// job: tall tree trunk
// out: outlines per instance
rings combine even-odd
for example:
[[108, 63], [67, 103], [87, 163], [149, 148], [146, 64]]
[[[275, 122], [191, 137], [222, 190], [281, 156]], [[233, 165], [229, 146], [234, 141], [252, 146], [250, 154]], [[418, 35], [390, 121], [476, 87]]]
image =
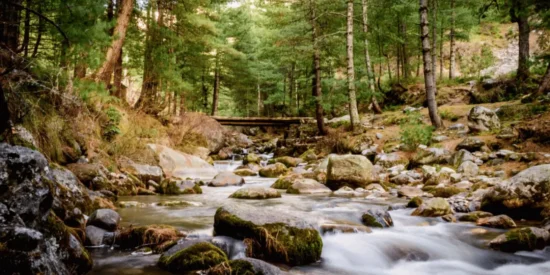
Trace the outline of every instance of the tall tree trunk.
[[312, 85], [312, 94], [314, 98], [315, 102], [315, 113], [318, 130], [320, 135], [327, 135], [327, 130], [324, 121], [324, 114], [322, 102], [321, 60], [319, 47], [318, 42], [318, 28], [316, 18], [316, 9], [314, 4], [314, 0], [310, 0], [310, 23], [312, 27], [312, 36], [313, 50]]
[[260, 117], [262, 112], [262, 107], [261, 109], [262, 104], [261, 97], [261, 86], [259, 81], [258, 79], [257, 86], [257, 116]]
[[0, 135], [11, 128], [11, 119], [10, 114], [7, 103], [2, 86], [0, 83]]
[[430, 0], [432, 16], [432, 66], [432, 70], [434, 74], [434, 77], [436, 77], [437, 67], [437, 0]]
[[133, 7], [134, 0], [122, 0], [122, 5], [117, 19], [117, 23], [113, 35], [114, 39], [110, 47], [107, 52], [105, 60], [100, 68], [95, 75], [95, 82], [103, 82], [107, 86], [109, 86], [116, 62], [121, 54], [121, 50], [123, 45], [126, 34], [127, 29], [130, 19]]
[[410, 71], [409, 57], [407, 49], [407, 42], [406, 44], [407, 38], [407, 27], [405, 22], [401, 21], [401, 27], [400, 25], [401, 31], [401, 36], [404, 42], [401, 44], [402, 50], [402, 59], [403, 79], [407, 79], [410, 78], [410, 74], [411, 70]]
[[362, 0], [363, 29], [364, 34], [365, 36], [364, 40], [364, 44], [365, 50], [364, 50], [366, 70], [367, 70], [368, 86], [372, 94], [371, 99], [374, 112], [378, 114], [382, 113], [382, 111], [375, 96], [376, 90], [374, 82], [375, 82], [375, 78], [373, 70], [370, 56], [369, 51], [368, 28], [368, 7], [367, 0]]
[[[25, 59], [26, 58], [28, 58], [29, 49], [30, 33], [30, 14], [29, 10], [26, 10], [25, 13], [24, 34], [23, 41], [21, 47], [22, 52], [23, 51]], [[27, 8], [31, 8], [32, 0], [26, 0], [26, 6]]]
[[121, 51], [116, 62], [114, 70], [114, 75], [113, 86], [115, 93], [116, 97], [120, 99], [124, 102], [126, 102], [126, 94], [123, 87], [122, 83], [123, 77], [123, 53], [121, 48]]
[[208, 106], [208, 88], [206, 85], [206, 78], [207, 70], [206, 65], [203, 69], [203, 73], [201, 79], [202, 88], [203, 102], [203, 107], [205, 111], [207, 110]]
[[352, 129], [357, 129], [360, 123], [357, 105], [356, 92], [355, 81], [354, 58], [354, 36], [353, 32], [354, 26], [354, 0], [348, 0], [347, 5], [347, 77], [348, 83], [349, 105], [350, 118], [351, 122]]
[[443, 46], [444, 42], [443, 40], [444, 34], [444, 29], [442, 24], [440, 31], [439, 48], [440, 72], [440, 78], [443, 78], [444, 64]]
[[[14, 55], [18, 52], [20, 29], [20, 16], [21, 12], [19, 8], [11, 4], [6, 1], [0, 1], [0, 43], [1, 47], [9, 51], [10, 55], [4, 55], [0, 55], [0, 67], [6, 68], [11, 64], [11, 60], [10, 56], [12, 53]], [[22, 0], [9, 1], [21, 6]]]
[[450, 40], [450, 55], [449, 74], [449, 79], [454, 79], [455, 75], [455, 0], [451, 0], [451, 19]]
[[436, 128], [442, 127], [442, 123], [438, 113], [436, 98], [437, 88], [435, 84], [435, 80], [434, 73], [432, 70], [431, 49], [431, 45], [429, 39], [429, 31], [430, 33], [428, 18], [428, 13], [427, 0], [420, 0], [420, 10], [419, 8], [420, 16], [421, 37], [424, 65], [424, 70], [425, 86], [428, 104], [430, 118], [433, 126]]
[[220, 70], [219, 65], [220, 67], [218, 56], [216, 58], [216, 62], [214, 76], [213, 100], [212, 103], [212, 110], [211, 114], [212, 116], [216, 116], [218, 111], [219, 93], [220, 87]]
[[526, 1], [522, 0], [513, 0], [511, 10], [510, 8], [511, 21], [518, 24], [519, 32], [519, 60], [516, 78], [519, 82], [525, 80], [529, 77], [529, 64], [528, 64], [530, 55], [529, 48], [530, 26], [528, 21], [529, 17], [529, 14]]
[[153, 49], [158, 42], [158, 32], [154, 22], [154, 14], [158, 12], [159, 14], [157, 20], [161, 21], [162, 15], [161, 17], [162, 12], [154, 7], [155, 1], [151, 1], [147, 10], [147, 29], [144, 56], [144, 62], [143, 79], [140, 97], [135, 106], [140, 109], [145, 109], [145, 111], [149, 113], [149, 109], [154, 101], [154, 98], [159, 84], [158, 77], [154, 69]]

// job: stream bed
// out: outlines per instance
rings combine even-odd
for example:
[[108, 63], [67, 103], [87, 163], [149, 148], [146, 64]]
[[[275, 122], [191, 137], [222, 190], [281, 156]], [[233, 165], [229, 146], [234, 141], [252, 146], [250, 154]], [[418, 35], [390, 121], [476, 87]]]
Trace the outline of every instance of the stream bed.
[[[447, 223], [438, 218], [411, 217], [412, 208], [390, 211], [395, 226], [388, 229], [373, 229], [373, 233], [330, 233], [323, 236], [323, 245], [322, 262], [313, 265], [297, 267], [288, 270], [292, 274], [350, 274], [405, 275], [443, 274], [450, 275], [483, 275], [518, 274], [527, 275], [550, 274], [550, 246], [541, 251], [508, 254], [489, 250], [485, 246], [487, 242], [504, 231], [476, 226], [472, 223]], [[203, 186], [203, 195], [119, 197], [119, 201], [137, 201], [147, 206], [138, 208], [123, 208], [118, 210], [123, 220], [121, 226], [138, 225], [163, 224], [172, 225], [196, 238], [207, 238], [212, 236], [214, 215], [217, 208], [224, 205], [241, 204], [267, 208], [271, 211], [296, 215], [320, 225], [326, 223], [360, 223], [361, 214], [367, 209], [375, 207], [386, 208], [390, 205], [406, 202], [397, 198], [385, 199], [346, 198], [330, 196], [315, 196], [282, 194], [282, 198], [265, 200], [241, 200], [227, 198], [234, 192], [242, 187], [253, 186], [269, 187], [276, 180], [256, 177], [247, 177], [245, 186], [216, 188]], [[131, 251], [126, 252], [106, 247], [91, 250], [94, 258], [94, 268], [90, 274], [171, 274], [155, 266], [160, 255], [137, 255]], [[153, 205], [158, 202], [182, 200], [192, 203], [188, 206], [161, 207]], [[236, 243], [231, 258], [244, 257], [244, 245]], [[217, 168], [225, 170], [233, 169], [233, 164]]]

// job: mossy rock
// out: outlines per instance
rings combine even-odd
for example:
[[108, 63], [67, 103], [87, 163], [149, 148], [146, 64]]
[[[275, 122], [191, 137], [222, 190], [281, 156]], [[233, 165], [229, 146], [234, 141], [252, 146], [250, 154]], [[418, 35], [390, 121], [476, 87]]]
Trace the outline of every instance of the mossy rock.
[[513, 229], [497, 237], [490, 242], [489, 246], [493, 249], [511, 253], [519, 251], [532, 251], [538, 249], [543, 249], [547, 244], [550, 240], [550, 233], [546, 230], [540, 228], [530, 227], [525, 228]]
[[276, 178], [285, 174], [288, 172], [288, 168], [283, 164], [281, 163], [276, 163], [267, 166], [260, 169], [259, 174], [261, 177], [272, 178]]
[[243, 164], [245, 165], [251, 163], [260, 164], [261, 160], [260, 156], [259, 156], [255, 154], [247, 154], [243, 159]]
[[244, 177], [251, 176], [257, 176], [258, 174], [259, 173], [250, 169], [246, 169], [244, 168], [242, 169], [238, 169], [233, 172], [236, 175]]
[[289, 213], [281, 214], [266, 209], [247, 206], [234, 205], [230, 207], [222, 207], [217, 210], [215, 215], [214, 228], [215, 235], [222, 235], [244, 240], [246, 247], [246, 252], [247, 256], [272, 262], [286, 264], [291, 266], [304, 265], [316, 262], [320, 259], [323, 245], [322, 240], [319, 234], [311, 224], [306, 222], [303, 218], [291, 216]]
[[190, 180], [180, 181], [182, 180], [164, 180], [159, 186], [157, 190], [158, 193], [166, 195], [170, 195], [193, 194], [202, 194], [202, 190], [199, 184], [195, 183]]
[[245, 187], [247, 188], [242, 188], [238, 190], [231, 195], [230, 194], [230, 198], [241, 199], [249, 199], [256, 200], [263, 199], [280, 198], [281, 194], [276, 190], [272, 188], [254, 187]]
[[297, 158], [286, 156], [275, 159], [275, 161], [283, 164], [287, 167], [297, 167], [299, 164], [304, 162], [304, 160], [300, 158]]
[[422, 198], [418, 197], [414, 197], [408, 202], [407, 207], [408, 208], [416, 208], [420, 206], [423, 202]]
[[452, 186], [448, 186], [450, 187], [441, 187], [430, 190], [423, 190], [431, 193], [435, 196], [433, 197], [447, 198], [451, 197], [455, 195], [465, 191], [466, 190], [462, 189]]
[[196, 243], [190, 242], [189, 244], [177, 245], [171, 248], [161, 256], [158, 262], [158, 266], [171, 272], [176, 273], [186, 273], [195, 271], [206, 270], [221, 263], [229, 261], [224, 252], [213, 244], [206, 242], [200, 242]]
[[422, 203], [411, 215], [415, 216], [432, 217], [438, 217], [447, 215], [452, 214], [452, 210], [449, 203], [445, 199], [441, 198], [434, 198], [429, 200]]
[[268, 275], [266, 274], [273, 275], [286, 274], [277, 267], [266, 262], [257, 259], [249, 258], [243, 258], [245, 259], [232, 260], [228, 262], [222, 263], [208, 270], [208, 275]]
[[153, 248], [162, 244], [169, 241], [174, 241], [184, 236], [175, 228], [171, 226], [165, 225], [148, 225], [150, 226], [145, 226], [130, 228], [121, 231], [119, 236], [116, 240], [116, 242], [122, 249], [135, 248], [143, 245], [147, 245]]
[[271, 184], [271, 188], [278, 189], [283, 189], [285, 190], [292, 186], [292, 185], [297, 179], [301, 179], [303, 176], [299, 174], [291, 174], [278, 178], [276, 182], [272, 185]]
[[389, 213], [386, 211], [379, 209], [369, 209], [367, 212], [362, 215], [362, 223], [367, 226], [379, 228], [383, 228], [392, 227], [393, 225], [393, 221]]
[[466, 222], [478, 222], [476, 221], [482, 218], [485, 218], [493, 216], [494, 215], [488, 212], [478, 211], [473, 211], [475, 212], [471, 212], [459, 217], [459, 221]]

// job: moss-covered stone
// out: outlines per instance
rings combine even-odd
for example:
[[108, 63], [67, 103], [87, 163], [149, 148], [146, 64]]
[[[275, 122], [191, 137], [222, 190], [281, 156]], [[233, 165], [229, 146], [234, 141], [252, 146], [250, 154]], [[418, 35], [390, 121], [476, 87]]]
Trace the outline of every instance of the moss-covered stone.
[[183, 180], [185, 181], [177, 180], [164, 180], [157, 189], [157, 192], [161, 194], [168, 195], [192, 194], [202, 194], [202, 190], [199, 184], [196, 183], [191, 180]]
[[536, 249], [543, 249], [547, 245], [550, 240], [550, 233], [543, 229], [532, 227], [527, 227], [525, 228], [513, 229], [497, 237], [490, 242], [489, 246], [493, 249], [512, 253], [518, 251], [532, 251]]
[[206, 270], [221, 263], [228, 261], [228, 258], [222, 250], [210, 243], [206, 242], [200, 242], [171, 253], [167, 253], [176, 248], [178, 248], [178, 246], [173, 247], [166, 253], [161, 256], [158, 262], [159, 267], [160, 267], [174, 273], [184, 273], [202, 270]]
[[241, 199], [263, 199], [280, 198], [281, 194], [276, 190], [272, 188], [254, 187], [248, 187], [246, 188], [242, 188], [238, 190], [231, 195], [230, 194], [230, 198]]
[[408, 202], [407, 207], [408, 208], [416, 208], [420, 206], [423, 202], [422, 198], [418, 197], [414, 197]]
[[447, 186], [449, 187], [441, 187], [433, 189], [429, 191], [426, 191], [431, 193], [435, 196], [433, 197], [447, 198], [451, 197], [455, 195], [465, 191], [466, 190], [462, 189], [452, 186]]
[[449, 203], [445, 199], [441, 198], [434, 198], [422, 203], [412, 214], [414, 216], [434, 217], [438, 217], [453, 213]]
[[304, 160], [303, 159], [286, 156], [275, 159], [275, 161], [283, 164], [287, 167], [297, 167], [299, 164], [304, 162]]
[[259, 208], [236, 206], [219, 208], [216, 212], [214, 226], [215, 235], [222, 235], [244, 240], [247, 247], [246, 252], [248, 257], [263, 259], [267, 261], [281, 263], [293, 266], [313, 263], [319, 260], [321, 255], [323, 243], [319, 233], [309, 224], [305, 222], [301, 218], [279, 214]]
[[281, 163], [276, 163], [267, 166], [260, 169], [259, 173], [261, 177], [274, 178], [276, 178], [285, 174], [288, 172], [288, 168], [283, 164]]
[[176, 228], [166, 225], [148, 225], [150, 226], [145, 226], [129, 228], [121, 231], [119, 236], [116, 240], [116, 242], [122, 249], [132, 248], [132, 249], [146, 244], [150, 247], [154, 248], [164, 243], [169, 241], [173, 241], [183, 237], [183, 234], [179, 232]]
[[259, 156], [255, 154], [247, 154], [243, 159], [243, 164], [245, 165], [250, 163], [259, 164], [260, 164], [261, 159], [260, 156]]
[[289, 188], [293, 184], [295, 180], [300, 179], [303, 177], [301, 174], [291, 174], [278, 178], [276, 182], [272, 185], [271, 184], [271, 188], [278, 189], [283, 189], [285, 190]]
[[476, 221], [482, 218], [485, 218], [493, 216], [494, 215], [488, 212], [478, 211], [473, 211], [475, 212], [471, 212], [459, 217], [459, 221], [466, 222], [478, 222]]
[[362, 223], [367, 226], [379, 228], [385, 228], [393, 226], [393, 221], [389, 213], [386, 211], [379, 209], [371, 209], [362, 215]]

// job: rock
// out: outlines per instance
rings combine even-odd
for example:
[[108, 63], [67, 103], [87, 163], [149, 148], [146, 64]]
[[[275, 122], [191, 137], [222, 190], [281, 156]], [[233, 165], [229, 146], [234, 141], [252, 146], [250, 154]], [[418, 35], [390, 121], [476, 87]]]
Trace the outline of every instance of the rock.
[[445, 199], [441, 198], [434, 198], [429, 200], [422, 203], [422, 205], [417, 208], [412, 214], [414, 216], [435, 217], [444, 216], [453, 213], [449, 204]]
[[221, 124], [214, 119], [206, 115], [199, 113], [186, 112], [179, 116], [177, 118], [173, 123], [171, 131], [180, 136], [183, 142], [187, 139], [198, 140], [201, 145], [205, 143], [207, 148], [213, 153], [217, 153], [225, 146], [226, 140], [231, 136]]
[[224, 252], [219, 248], [208, 242], [186, 242], [174, 246], [164, 253], [163, 253], [158, 262], [158, 266], [171, 272], [183, 274], [195, 271], [206, 270], [219, 264], [228, 261], [228, 259]]
[[479, 172], [479, 167], [474, 163], [470, 161], [466, 161], [461, 164], [458, 169], [458, 172], [463, 174], [466, 177], [476, 177]]
[[401, 186], [398, 191], [398, 195], [401, 197], [405, 197], [409, 198], [418, 197], [423, 195], [423, 191], [419, 188], [410, 186]]
[[237, 147], [242, 148], [248, 148], [254, 144], [252, 140], [245, 134], [236, 131], [232, 131], [227, 135], [226, 136], [226, 144]]
[[118, 206], [121, 208], [142, 208], [147, 206], [146, 204], [135, 201], [121, 201], [123, 202], [118, 202]]
[[432, 137], [432, 141], [437, 143], [442, 142], [449, 139], [449, 137], [443, 135], [440, 135]]
[[96, 226], [105, 230], [112, 232], [116, 230], [120, 221], [120, 215], [116, 211], [109, 209], [98, 209], [91, 214], [87, 222], [87, 225], [91, 225]]
[[251, 153], [252, 154], [247, 154], [243, 159], [243, 164], [246, 165], [251, 163], [254, 164], [260, 164], [261, 160], [260, 156], [259, 156], [255, 154]]
[[84, 185], [80, 183], [76, 177], [71, 171], [64, 169], [52, 169], [52, 175], [55, 183], [54, 198], [52, 207], [56, 215], [64, 221], [68, 225], [76, 227], [83, 227], [82, 222], [75, 223], [75, 221], [82, 219], [82, 213], [75, 215], [75, 209], [81, 210], [79, 212], [88, 213], [92, 211], [92, 201], [89, 195], [89, 190]]
[[234, 155], [233, 150], [233, 148], [229, 147], [223, 147], [218, 153], [217, 161], [218, 160], [228, 160], [232, 159], [233, 155]]
[[159, 162], [159, 164], [167, 178], [174, 178], [184, 180], [188, 178], [209, 177], [213, 177], [219, 172], [211, 165], [209, 163], [198, 157], [180, 152], [161, 145], [149, 144], [147, 145], [155, 154]]
[[375, 164], [381, 166], [385, 168], [389, 168], [398, 165], [403, 165], [404, 167], [408, 166], [409, 162], [409, 160], [405, 155], [398, 153], [392, 153], [386, 154], [382, 153], [375, 156]]
[[245, 184], [245, 180], [240, 176], [236, 175], [232, 172], [222, 172], [217, 175], [214, 178], [208, 185], [214, 187], [239, 186]]
[[322, 184], [312, 179], [302, 178], [304, 179], [296, 179], [291, 186], [287, 189], [287, 193], [292, 194], [329, 194], [333, 192], [329, 189], [329, 188]]
[[167, 243], [176, 241], [185, 235], [173, 227], [168, 225], [150, 225], [144, 226], [132, 227], [122, 230], [116, 239], [116, 244], [120, 246], [121, 249], [133, 249], [145, 245], [155, 250], [157, 247]]
[[371, 191], [377, 193], [386, 193], [386, 191], [384, 187], [379, 184], [370, 184], [363, 188], [367, 191]]
[[280, 198], [281, 194], [275, 189], [271, 188], [255, 187], [245, 187], [247, 188], [242, 188], [233, 193], [230, 197], [231, 198], [242, 199], [249, 199], [256, 200], [263, 199]]
[[393, 221], [390, 215], [387, 211], [380, 209], [368, 209], [367, 212], [362, 215], [362, 223], [367, 226], [381, 228], [393, 227]]
[[515, 128], [518, 132], [518, 138], [521, 140], [534, 139], [532, 140], [538, 143], [548, 143], [550, 140], [550, 120], [544, 118], [536, 119], [531, 119], [533, 120], [523, 122]]
[[458, 123], [456, 124], [454, 124], [448, 127], [448, 130], [454, 131], [458, 131], [465, 130], [465, 128], [466, 128], [464, 124]]
[[417, 166], [425, 165], [444, 164], [448, 164], [451, 156], [451, 153], [447, 150], [443, 148], [419, 148], [415, 156], [412, 161]]
[[455, 215], [451, 214], [448, 214], [440, 217], [446, 222], [453, 223], [457, 222]]
[[304, 162], [304, 160], [299, 158], [295, 158], [286, 156], [284, 157], [280, 157], [275, 159], [275, 161], [283, 164], [287, 167], [297, 167], [299, 164]]
[[372, 181], [373, 177], [373, 166], [367, 158], [361, 155], [348, 155], [338, 156], [334, 155], [329, 158], [327, 170], [327, 187], [333, 190], [337, 190], [343, 186], [349, 186], [353, 188], [364, 187]]
[[418, 208], [423, 202], [422, 198], [418, 197], [414, 197], [407, 203], [406, 207], [409, 208]]
[[390, 182], [394, 183], [398, 185], [406, 185], [411, 184], [416, 182], [420, 182], [420, 180], [419, 180], [414, 177], [409, 174], [411, 173], [404, 172], [390, 179]]
[[292, 173], [285, 176], [283, 176], [277, 179], [277, 181], [270, 187], [272, 188], [279, 189], [283, 189], [285, 190], [289, 188], [293, 184], [295, 180], [303, 178], [304, 177], [300, 174], [294, 174]]
[[479, 219], [484, 218], [492, 217], [493, 216], [492, 214], [488, 212], [479, 211], [475, 211], [466, 214], [459, 217], [459, 221], [468, 222], [477, 222]]
[[131, 160], [126, 158], [123, 158], [117, 162], [120, 170], [125, 173], [130, 174], [135, 176], [145, 183], [151, 180], [158, 183], [162, 181], [163, 176], [163, 172], [161, 168], [157, 166], [145, 165], [136, 163]]
[[316, 151], [311, 149], [301, 154], [299, 158], [308, 162], [312, 162], [317, 160], [318, 157], [317, 156], [315, 152]]
[[455, 150], [458, 151], [463, 149], [468, 151], [471, 152], [481, 151], [481, 147], [485, 146], [485, 142], [484, 142], [478, 138], [474, 137], [467, 137], [457, 145]]
[[481, 204], [481, 210], [498, 214], [505, 214], [518, 219], [542, 219], [550, 216], [550, 204], [548, 200], [550, 197], [550, 165], [546, 164], [531, 167], [519, 173], [513, 177], [496, 185], [492, 188], [483, 196]]
[[247, 169], [253, 171], [257, 173], [263, 167], [258, 164], [254, 163], [250, 163], [237, 167], [237, 170], [242, 169]]
[[250, 169], [238, 169], [233, 172], [236, 175], [244, 177], [253, 176], [257, 176], [258, 174], [259, 173], [255, 171]]
[[458, 166], [464, 162], [467, 161], [475, 162], [477, 158], [468, 151], [463, 149], [454, 154], [451, 160], [451, 164], [455, 166]]
[[247, 256], [268, 260], [275, 263], [283, 263], [291, 266], [302, 265], [317, 262], [320, 258], [323, 244], [320, 235], [311, 224], [305, 221], [303, 217], [295, 217], [288, 213], [278, 213], [265, 208], [259, 208], [241, 205], [232, 205], [231, 207], [225, 206], [220, 208], [216, 211], [214, 225], [215, 235], [220, 235], [229, 236], [238, 239], [244, 239], [247, 244]]
[[169, 195], [192, 194], [202, 194], [202, 190], [200, 185], [191, 180], [178, 180], [171, 179], [167, 180], [164, 180], [157, 189], [157, 192], [161, 194]]
[[[55, 188], [62, 186], [67, 183], [56, 183], [45, 157], [41, 154], [28, 148], [0, 143], [0, 243], [2, 248], [0, 254], [1, 274], [58, 274], [62, 275], [77, 274], [84, 274], [91, 270], [93, 263], [92, 259], [80, 241], [80, 235], [76, 237], [76, 230], [69, 229], [63, 222], [52, 210], [53, 203], [55, 199]], [[74, 194], [71, 190], [64, 194]], [[74, 205], [78, 202], [70, 201]], [[72, 197], [66, 197], [69, 201]]]
[[500, 128], [500, 121], [496, 113], [492, 110], [485, 107], [479, 106], [475, 106], [477, 107], [472, 108], [468, 116], [468, 126], [471, 132], [482, 132], [487, 131], [496, 130]]
[[478, 219], [476, 223], [479, 226], [483, 226], [497, 228], [506, 229], [513, 228], [517, 227], [514, 221], [509, 217], [505, 215], [497, 215], [499, 216], [494, 216], [483, 218]]
[[266, 262], [257, 259], [251, 258], [245, 258], [243, 259], [232, 260], [226, 263], [221, 264], [209, 269], [207, 274], [212, 275], [242, 274], [247, 274], [278, 275], [287, 274], [287, 272], [283, 272], [277, 267]]
[[89, 225], [90, 226], [86, 226], [85, 233], [86, 231], [86, 245], [91, 246], [96, 246], [94, 247], [100, 246], [104, 244], [105, 235], [110, 233], [113, 234], [115, 233], [109, 232], [101, 228], [95, 226]]
[[334, 197], [335, 196], [344, 197], [352, 197], [356, 196], [357, 193], [358, 195], [358, 192], [355, 192], [355, 190], [349, 187], [345, 186], [333, 192]]
[[87, 163], [74, 163], [68, 165], [67, 168], [85, 185], [94, 190], [106, 189], [107, 188], [106, 184], [108, 184], [107, 171], [102, 165], [94, 163], [95, 164]]
[[359, 224], [349, 224], [329, 223], [325, 223], [320, 226], [320, 228], [321, 234], [326, 235], [324, 234], [331, 233], [359, 233], [357, 232], [371, 233], [372, 231], [369, 227]]
[[14, 143], [21, 146], [27, 147], [31, 149], [35, 149], [38, 148], [38, 144], [33, 136], [24, 126], [20, 125], [15, 125], [12, 138]]
[[490, 240], [489, 246], [493, 249], [505, 252], [513, 253], [519, 251], [531, 251], [543, 248], [550, 243], [550, 233], [546, 230], [538, 228], [532, 227], [526, 227], [524, 228], [514, 229], [500, 235], [491, 241]]
[[461, 181], [457, 183], [453, 186], [459, 189], [467, 190], [471, 188], [472, 188], [473, 184], [471, 182], [467, 181]]
[[281, 176], [287, 173], [288, 171], [287, 167], [284, 164], [280, 163], [276, 163], [264, 167], [260, 169], [259, 173], [261, 177], [274, 178]]
[[376, 135], [375, 135], [378, 140], [382, 139], [384, 136], [384, 135], [380, 133], [376, 133]]

